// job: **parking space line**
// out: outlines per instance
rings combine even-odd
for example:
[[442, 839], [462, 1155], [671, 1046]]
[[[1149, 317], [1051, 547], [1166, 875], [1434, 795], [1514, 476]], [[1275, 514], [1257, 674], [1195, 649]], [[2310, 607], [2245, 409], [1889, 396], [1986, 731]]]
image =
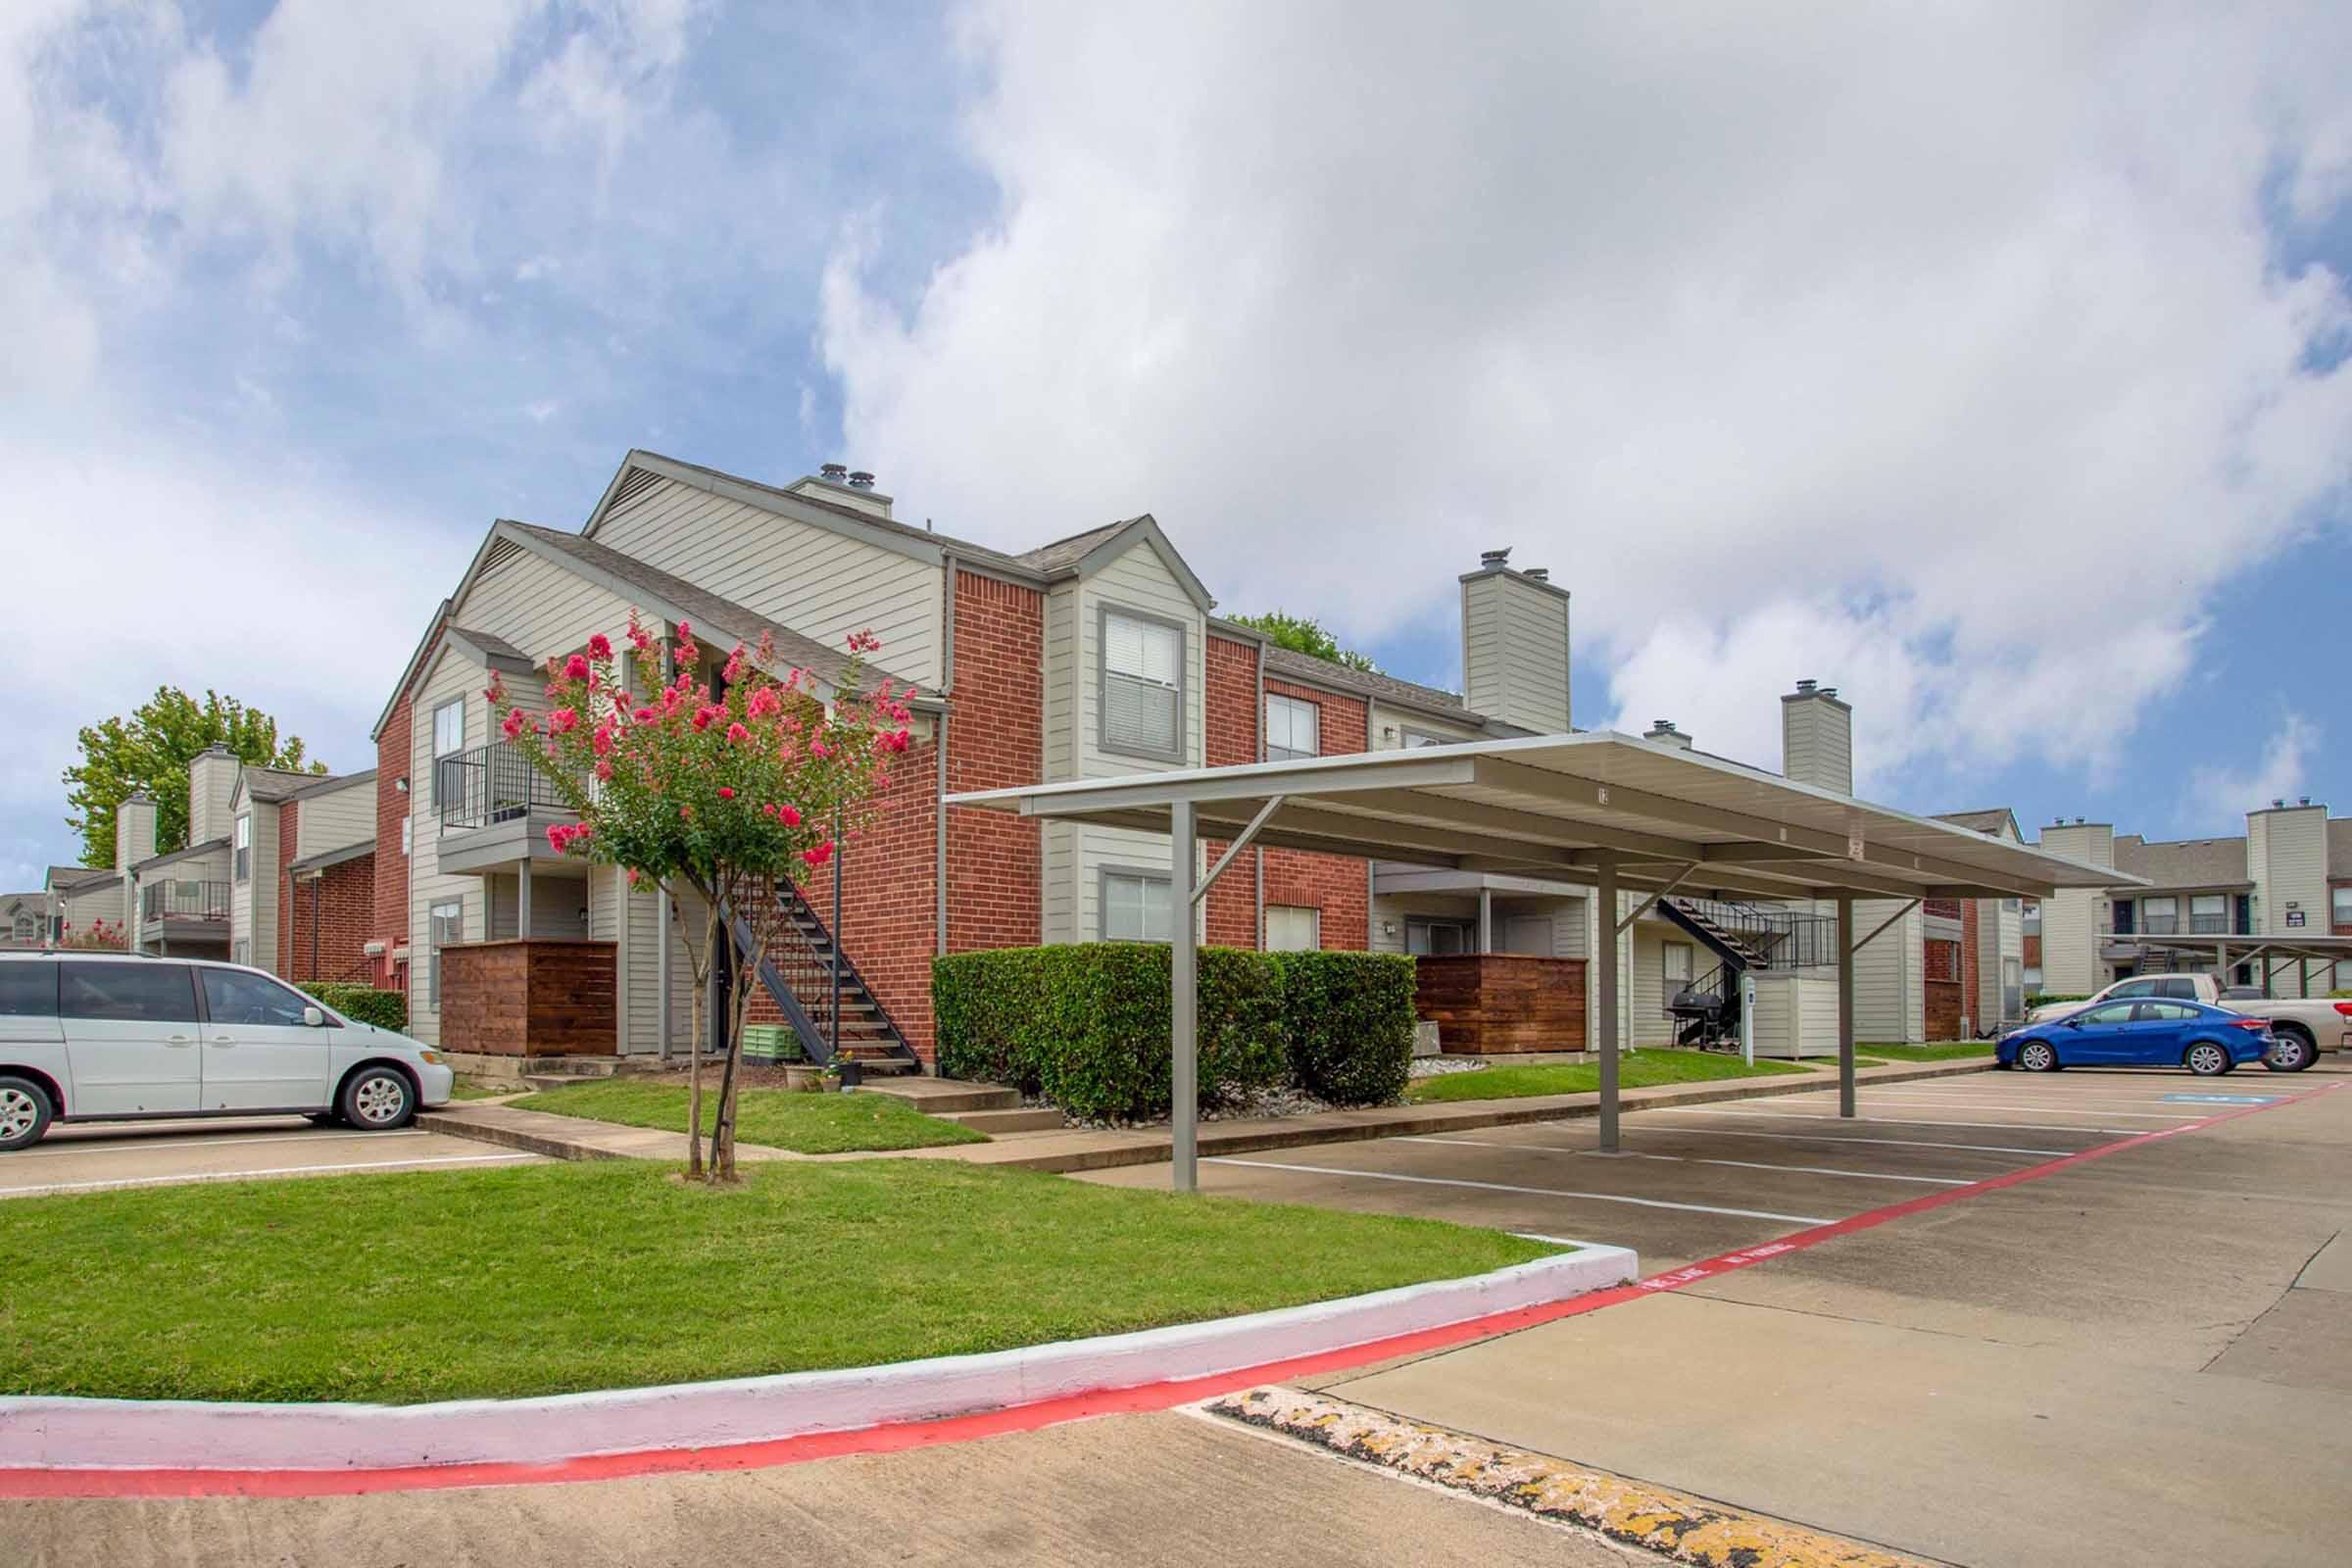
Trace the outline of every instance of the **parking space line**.
[[2122, 1119], [2164, 1121], [2199, 1120], [2197, 1115], [2175, 1112], [2130, 1111], [2102, 1105], [2078, 1108], [2052, 1103], [2019, 1104], [2005, 1102], [1968, 1101], [1865, 1095], [1861, 1100], [1861, 1104], [1936, 1107], [1968, 1110], [1989, 1109], [2038, 1114], [2098, 1115]]
[[2038, 1148], [1953, 1143], [1917, 1140], [1779, 1133], [1710, 1127], [1673, 1129], [1669, 1136], [1703, 1136], [1823, 1144], [1850, 1144], [1961, 1151], [1970, 1152], [2028, 1154], [2048, 1157], [2070, 1153], [2075, 1151]]
[[[1878, 1172], [1646, 1152], [1627, 1150], [1619, 1152], [1627, 1157], [1749, 1169], [1948, 1186], [1966, 1186], [1974, 1179], [1939, 1178]], [[1568, 1149], [1544, 1145], [1519, 1144], [1455, 1138], [1407, 1135], [1388, 1141], [1433, 1144], [1448, 1144], [1489, 1149], [1560, 1154], [1575, 1157], [1601, 1152], [1596, 1150]]]
[[2061, 1131], [2071, 1133], [2095, 1133], [2132, 1135], [2148, 1130], [2108, 1127], [1959, 1120], [1919, 1117], [1844, 1117], [1834, 1114], [1820, 1115], [1806, 1113], [1727, 1108], [1690, 1109], [1679, 1107], [1655, 1107], [1642, 1113], [1722, 1115], [1770, 1119], [1820, 1120], [1861, 1125], [1932, 1126], [1958, 1127], [2012, 1131]]
[[435, 1136], [427, 1130], [411, 1128], [388, 1132], [319, 1131], [288, 1128], [277, 1132], [216, 1138], [101, 1141], [97, 1140], [62, 1140], [8, 1155], [9, 1164], [34, 1159], [77, 1154], [142, 1152], [162, 1149], [210, 1149], [259, 1143], [284, 1144], [296, 1138], [306, 1141], [366, 1139], [373, 1142], [391, 1138], [410, 1138]]
[[202, 1172], [173, 1175], [0, 1188], [0, 1196], [32, 1196], [81, 1191], [92, 1191], [376, 1169], [415, 1169], [430, 1166], [487, 1163], [538, 1159], [539, 1155], [518, 1152], [506, 1153], [458, 1156], [427, 1156], [415, 1159], [319, 1165], [308, 1164], [230, 1172]]
[[1665, 1200], [1585, 1191], [1539, 1188], [1455, 1179], [1414, 1176], [1397, 1173], [1302, 1165], [1211, 1155], [1200, 1162], [1342, 1177], [1360, 1177], [1366, 1179], [1591, 1200], [1811, 1225], [1832, 1223], [1818, 1217]]

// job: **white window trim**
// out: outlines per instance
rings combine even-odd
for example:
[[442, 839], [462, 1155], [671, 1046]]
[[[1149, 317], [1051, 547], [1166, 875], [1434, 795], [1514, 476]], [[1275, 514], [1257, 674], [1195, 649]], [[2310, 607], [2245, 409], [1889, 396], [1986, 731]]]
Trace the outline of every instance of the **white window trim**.
[[232, 869], [234, 881], [241, 884], [249, 881], [251, 873], [252, 826], [252, 813], [248, 811], [235, 818], [232, 830]]
[[[1266, 760], [1280, 760], [1320, 756], [1320, 706], [1313, 702], [1280, 693], [1267, 692], [1262, 719], [1266, 732]], [[1292, 739], [1297, 739], [1297, 723], [1302, 710], [1306, 718], [1311, 746], [1307, 749], [1276, 744], [1274, 715], [1279, 711], [1285, 715], [1284, 731]]]
[[[1270, 952], [1281, 951], [1299, 952], [1320, 951], [1322, 947], [1321, 908], [1310, 906], [1270, 905], [1266, 906], [1265, 949]], [[1276, 915], [1291, 916], [1305, 914], [1308, 923], [1307, 940], [1303, 945], [1277, 946], [1273, 939]]]
[[[1104, 601], [1098, 604], [1097, 627], [1096, 691], [1098, 716], [1097, 748], [1101, 753], [1182, 762], [1188, 758], [1191, 640], [1189, 627], [1183, 621]], [[1163, 748], [1143, 743], [1113, 743], [1110, 734], [1109, 683], [1113, 675], [1108, 665], [1109, 622], [1115, 616], [1169, 629], [1176, 634], [1174, 726], [1173, 743]], [[1145, 677], [1121, 676], [1141, 680]]]
[[456, 910], [456, 933], [453, 940], [463, 942], [465, 905], [463, 898], [451, 900], [439, 900], [428, 904], [426, 926], [428, 947], [427, 1006], [438, 1012], [442, 998], [440, 968], [441, 942], [438, 925], [440, 915], [446, 910]]
[[[1158, 942], [1172, 940], [1172, 921], [1179, 916], [1173, 906], [1172, 876], [1170, 872], [1137, 866], [1104, 864], [1098, 867], [1097, 887], [1098, 893], [1096, 931], [1099, 940], [1109, 941]], [[1140, 882], [1148, 886], [1155, 885], [1168, 891], [1171, 936], [1162, 938], [1114, 936], [1109, 933], [1110, 884], [1114, 879]]]

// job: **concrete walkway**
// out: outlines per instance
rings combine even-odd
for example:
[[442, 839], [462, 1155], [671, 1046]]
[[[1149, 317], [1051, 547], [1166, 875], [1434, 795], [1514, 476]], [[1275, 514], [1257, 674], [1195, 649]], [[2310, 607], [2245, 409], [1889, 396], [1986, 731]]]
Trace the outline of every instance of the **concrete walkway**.
[[[1337, 1110], [1290, 1117], [1202, 1122], [1199, 1148], [1203, 1156], [1416, 1135], [1427, 1136], [1509, 1125], [1597, 1116], [1598, 1093]], [[1066, 1173], [1165, 1162], [1172, 1156], [1167, 1127], [1074, 1129], [999, 1135], [989, 1143], [814, 1156], [739, 1142], [738, 1154], [742, 1160], [843, 1160], [884, 1157], [939, 1158], [1014, 1169]], [[680, 1159], [680, 1135], [482, 1102], [457, 1103], [417, 1116], [417, 1127], [561, 1158]], [[1818, 1092], [1833, 1074], [1811, 1072], [1630, 1089], [1620, 1096], [1624, 1112]], [[1857, 1082], [1882, 1085], [1986, 1071], [1990, 1058], [1859, 1069]]]

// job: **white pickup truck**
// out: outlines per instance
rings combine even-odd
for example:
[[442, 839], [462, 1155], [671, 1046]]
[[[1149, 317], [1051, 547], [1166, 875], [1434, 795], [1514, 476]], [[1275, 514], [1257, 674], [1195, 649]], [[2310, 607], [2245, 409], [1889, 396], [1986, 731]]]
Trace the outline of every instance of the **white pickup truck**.
[[2320, 1053], [2352, 1052], [2352, 1000], [2264, 998], [2245, 987], [2223, 988], [2209, 973], [2180, 973], [2138, 976], [2121, 980], [2082, 1002], [2054, 1003], [2031, 1010], [2028, 1024], [2055, 1021], [2103, 1002], [2144, 997], [2196, 1002], [2245, 1015], [2269, 1019], [2278, 1045], [2265, 1062], [2279, 1070], [2302, 1070], [2313, 1064]]

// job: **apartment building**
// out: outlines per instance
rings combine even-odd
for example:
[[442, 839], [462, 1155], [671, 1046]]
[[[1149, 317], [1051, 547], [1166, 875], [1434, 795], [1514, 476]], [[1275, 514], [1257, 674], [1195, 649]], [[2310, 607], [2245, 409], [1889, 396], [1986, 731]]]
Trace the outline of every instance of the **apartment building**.
[[[2041, 907], [2041, 989], [2056, 994], [2087, 994], [2132, 974], [2188, 967], [2213, 968], [2233, 938], [2291, 942], [2302, 936], [2352, 935], [2352, 819], [2329, 817], [2327, 806], [2305, 798], [2290, 803], [2282, 798], [2248, 812], [2243, 836], [2169, 841], [2151, 840], [2080, 818], [2053, 822], [2040, 830], [2041, 846], [2146, 879], [2149, 885], [2062, 892]], [[2270, 976], [2273, 983], [2319, 992], [2352, 986], [2352, 962], [2288, 965]], [[2263, 984], [2259, 961], [2230, 963], [2230, 983]], [[2213, 957], [2182, 941], [2215, 937]]]

